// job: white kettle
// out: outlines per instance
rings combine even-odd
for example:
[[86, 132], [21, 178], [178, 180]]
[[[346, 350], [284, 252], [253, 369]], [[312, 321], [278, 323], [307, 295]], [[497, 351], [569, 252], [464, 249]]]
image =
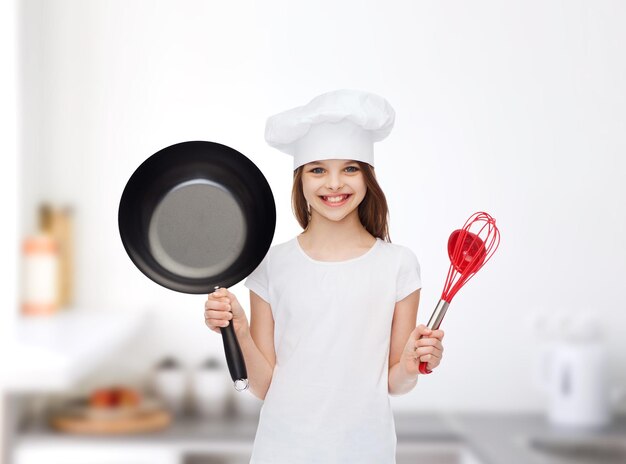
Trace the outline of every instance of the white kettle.
[[608, 379], [608, 373], [607, 350], [603, 342], [599, 340], [592, 341], [562, 341], [554, 344], [547, 354], [544, 375], [546, 388], [549, 396], [548, 419], [553, 425], [580, 427], [599, 427], [606, 426], [611, 420], [612, 407], [615, 397], [609, 390]]

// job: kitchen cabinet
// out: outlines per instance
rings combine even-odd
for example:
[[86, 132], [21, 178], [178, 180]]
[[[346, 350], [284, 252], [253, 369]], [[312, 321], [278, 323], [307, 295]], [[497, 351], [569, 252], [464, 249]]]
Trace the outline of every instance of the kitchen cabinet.
[[209, 455], [201, 454], [190, 454], [183, 457], [181, 464], [249, 464], [250, 457], [249, 453], [243, 456], [239, 456], [214, 454]]
[[76, 442], [69, 446], [59, 446], [54, 443], [22, 448], [18, 449], [14, 456], [14, 464], [179, 464], [178, 454], [174, 451], [146, 444], [142, 446], [124, 446], [114, 445], [105, 441], [99, 444], [81, 444]]
[[[140, 446], [129, 446], [107, 440], [99, 444], [80, 444], [76, 442], [62, 446], [52, 444], [22, 448], [18, 450], [14, 464], [248, 464], [252, 447], [243, 443], [228, 450], [202, 450], [195, 446], [186, 447], [170, 446], [157, 446], [146, 443]], [[422, 442], [424, 443], [399, 443], [397, 451], [397, 464], [482, 464], [464, 444], [451, 442], [445, 443]]]
[[[411, 443], [410, 442], [404, 443], [400, 442], [397, 447], [397, 459], [396, 464], [483, 464], [472, 453], [469, 448], [461, 443], [453, 442], [445, 442], [439, 443], [433, 442]], [[239, 454], [235, 453], [226, 454], [212, 453], [189, 453], [184, 456], [179, 464], [249, 464], [250, 452]]]
[[435, 442], [399, 442], [397, 445], [396, 464], [484, 464], [475, 456], [467, 445], [461, 442], [444, 442], [439, 443]]

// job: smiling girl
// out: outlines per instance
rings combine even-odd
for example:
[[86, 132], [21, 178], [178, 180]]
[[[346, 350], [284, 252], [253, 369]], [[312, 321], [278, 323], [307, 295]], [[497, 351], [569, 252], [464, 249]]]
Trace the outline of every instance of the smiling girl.
[[205, 304], [205, 322], [215, 333], [232, 322], [246, 362], [251, 393], [264, 400], [250, 463], [262, 464], [358, 463], [395, 464], [396, 435], [389, 395], [403, 395], [415, 388], [421, 360], [432, 370], [441, 363], [443, 332], [416, 325], [421, 286], [419, 262], [409, 247], [390, 243], [387, 200], [375, 177], [373, 143], [386, 138], [393, 126], [395, 113], [386, 100], [368, 92], [341, 90], [320, 95], [306, 105], [269, 117], [265, 131], [268, 143], [294, 157], [292, 206], [303, 232], [287, 242], [274, 245], [244, 284], [250, 291], [250, 324], [236, 296], [223, 287], [210, 295]]

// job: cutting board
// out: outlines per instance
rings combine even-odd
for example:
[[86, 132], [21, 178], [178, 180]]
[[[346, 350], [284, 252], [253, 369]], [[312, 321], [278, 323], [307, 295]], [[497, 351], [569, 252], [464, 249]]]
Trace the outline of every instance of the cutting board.
[[141, 407], [117, 411], [100, 411], [87, 407], [81, 409], [73, 408], [65, 411], [61, 410], [51, 416], [50, 423], [53, 428], [62, 432], [75, 434], [104, 435], [137, 434], [158, 431], [168, 426], [171, 422], [171, 415], [165, 408], [152, 406], [150, 407]]

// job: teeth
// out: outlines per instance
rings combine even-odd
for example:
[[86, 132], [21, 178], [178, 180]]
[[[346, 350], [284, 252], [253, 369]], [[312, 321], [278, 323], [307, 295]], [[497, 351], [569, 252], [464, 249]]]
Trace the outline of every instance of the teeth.
[[337, 196], [329, 197], [323, 196], [323, 199], [331, 203], [335, 203], [343, 201], [346, 197], [347, 199], [347, 195], [340, 195], [342, 196]]

